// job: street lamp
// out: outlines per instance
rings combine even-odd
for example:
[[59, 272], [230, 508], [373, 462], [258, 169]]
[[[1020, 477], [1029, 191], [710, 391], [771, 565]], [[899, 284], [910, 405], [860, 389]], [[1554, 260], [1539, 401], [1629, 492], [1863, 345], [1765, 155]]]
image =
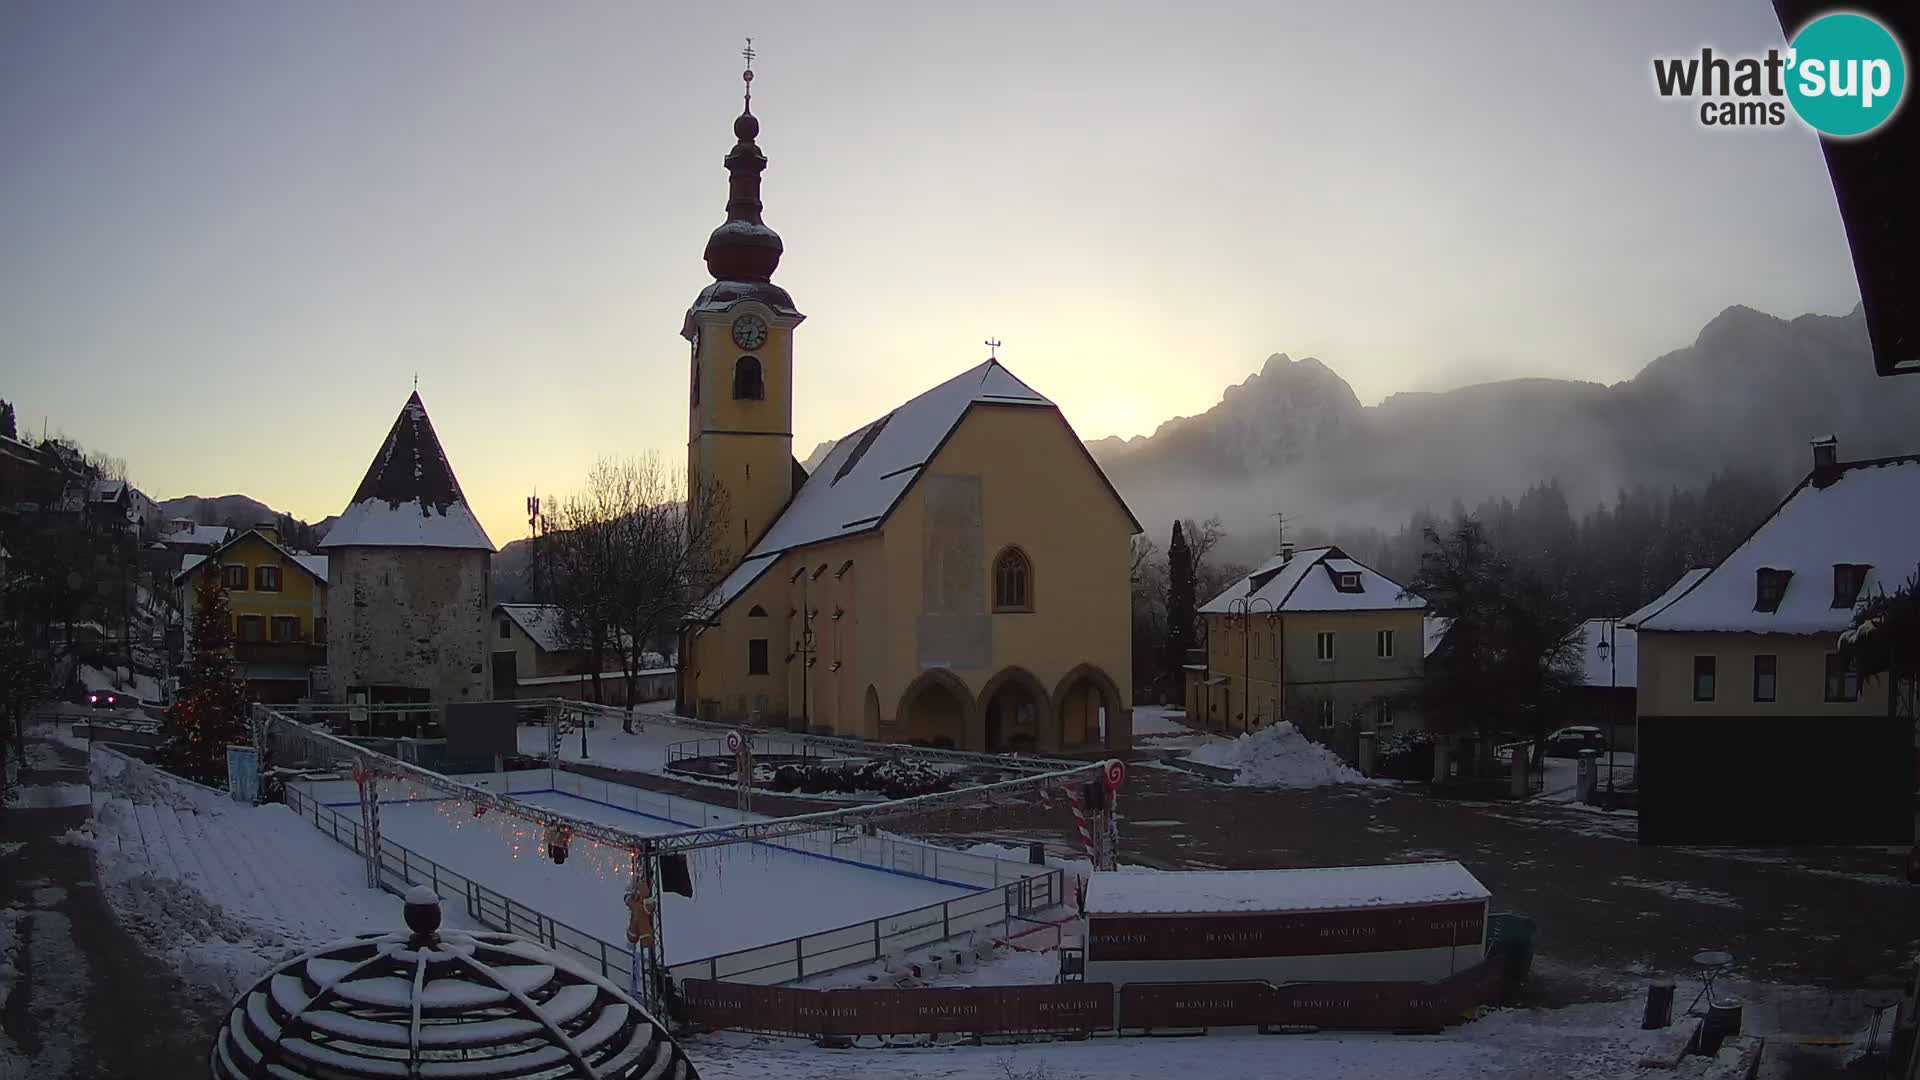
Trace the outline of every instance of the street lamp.
[[1607, 789], [1610, 796], [1614, 792], [1615, 748], [1617, 733], [1617, 620], [1605, 620], [1597, 650], [1601, 658], [1610, 664], [1610, 693], [1607, 705], [1609, 746]]
[[1265, 605], [1265, 615], [1270, 626], [1276, 618], [1277, 614], [1271, 601], [1263, 597], [1251, 596], [1233, 599], [1229, 605], [1229, 619], [1239, 622], [1243, 636], [1243, 732], [1251, 730], [1250, 716], [1253, 699], [1250, 672], [1250, 632], [1252, 616], [1260, 605]]

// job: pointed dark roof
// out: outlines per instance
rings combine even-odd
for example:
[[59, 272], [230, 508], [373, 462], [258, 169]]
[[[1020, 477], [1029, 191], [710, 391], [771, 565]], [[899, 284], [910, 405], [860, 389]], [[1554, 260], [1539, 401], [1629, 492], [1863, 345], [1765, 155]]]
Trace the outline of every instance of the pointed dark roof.
[[349, 506], [321, 543], [322, 548], [353, 546], [408, 546], [495, 550], [472, 514], [417, 391], [410, 396], [357, 489]]

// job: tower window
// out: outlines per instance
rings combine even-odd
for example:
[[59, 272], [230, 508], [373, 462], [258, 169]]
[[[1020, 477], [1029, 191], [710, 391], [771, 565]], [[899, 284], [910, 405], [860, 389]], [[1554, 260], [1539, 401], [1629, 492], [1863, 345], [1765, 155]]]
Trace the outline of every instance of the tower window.
[[761, 363], [755, 356], [742, 356], [736, 361], [733, 386], [733, 395], [734, 399], [753, 400], [762, 400], [764, 396], [764, 387]]
[[748, 675], [763, 675], [768, 674], [769, 667], [768, 658], [768, 639], [763, 638], [749, 639], [748, 646]]
[[1033, 609], [1031, 564], [1027, 556], [1018, 547], [1009, 547], [1000, 554], [994, 565], [994, 607], [996, 611], [1029, 611]]
[[697, 360], [692, 366], [690, 396], [690, 406], [697, 408], [700, 402], [700, 370]]

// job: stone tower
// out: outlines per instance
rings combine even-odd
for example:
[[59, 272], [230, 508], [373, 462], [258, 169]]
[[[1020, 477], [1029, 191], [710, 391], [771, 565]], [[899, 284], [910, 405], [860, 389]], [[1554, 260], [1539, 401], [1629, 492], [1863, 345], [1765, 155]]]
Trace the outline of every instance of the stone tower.
[[328, 557], [328, 659], [332, 700], [337, 702], [474, 701], [489, 698], [490, 561], [495, 548], [470, 510], [417, 392], [407, 401], [343, 514], [319, 545]]
[[703, 256], [714, 281], [701, 292], [685, 315], [682, 334], [691, 344], [688, 485], [712, 483], [725, 492], [728, 523], [723, 533], [731, 560], [740, 559], [787, 505], [803, 474], [792, 454], [793, 380], [792, 331], [804, 319], [785, 290], [770, 281], [784, 249], [779, 235], [763, 223], [760, 184], [767, 160], [755, 143], [760, 121], [751, 113], [749, 94], [745, 108], [732, 127], [738, 141], [723, 161], [731, 177], [726, 219], [710, 236]]

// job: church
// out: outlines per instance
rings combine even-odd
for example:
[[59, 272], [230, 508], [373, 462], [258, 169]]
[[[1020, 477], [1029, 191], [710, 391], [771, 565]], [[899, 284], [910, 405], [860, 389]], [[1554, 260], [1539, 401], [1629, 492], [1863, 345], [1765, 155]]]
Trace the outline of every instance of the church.
[[1131, 539], [1141, 528], [1056, 405], [993, 358], [963, 371], [843, 437], [811, 474], [793, 456], [794, 342], [805, 316], [774, 278], [784, 244], [762, 218], [761, 179], [766, 165], [749, 92], [725, 166], [731, 177], [725, 220], [711, 235], [703, 256], [712, 279], [686, 312], [682, 334], [691, 344], [689, 490], [722, 490], [731, 571], [706, 595], [680, 636], [679, 711], [706, 719], [968, 750], [1056, 752], [1131, 745]]

